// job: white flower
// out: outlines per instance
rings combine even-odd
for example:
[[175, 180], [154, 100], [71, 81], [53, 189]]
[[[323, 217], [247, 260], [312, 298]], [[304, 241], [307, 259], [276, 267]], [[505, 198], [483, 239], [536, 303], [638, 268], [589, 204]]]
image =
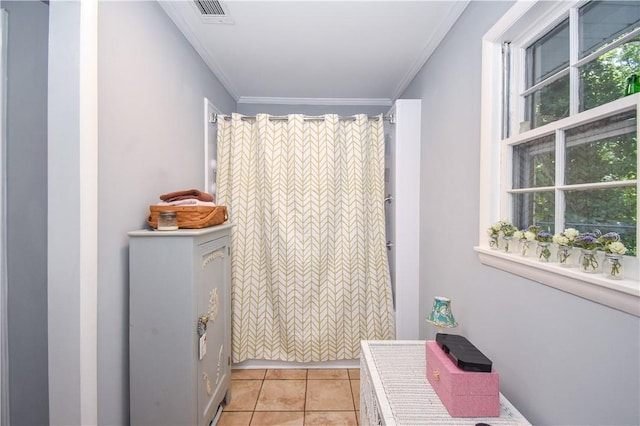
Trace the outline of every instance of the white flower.
[[568, 246], [570, 242], [570, 240], [567, 236], [560, 234], [555, 234], [553, 237], [553, 242], [558, 245], [561, 246]]
[[530, 231], [525, 231], [524, 234], [525, 239], [528, 241], [534, 241], [536, 238], [536, 234]]
[[579, 231], [573, 228], [566, 228], [563, 233], [565, 237], [567, 237], [570, 242], [571, 242], [579, 235]]
[[524, 238], [524, 234], [523, 231], [518, 230], [514, 232], [513, 236], [514, 238], [519, 240]]
[[492, 227], [495, 232], [496, 232], [500, 231], [503, 225], [503, 223], [502, 222], [498, 222], [494, 224], [493, 223]]
[[627, 251], [627, 249], [622, 242], [617, 241], [611, 243], [607, 246], [608, 250], [611, 253], [624, 255]]

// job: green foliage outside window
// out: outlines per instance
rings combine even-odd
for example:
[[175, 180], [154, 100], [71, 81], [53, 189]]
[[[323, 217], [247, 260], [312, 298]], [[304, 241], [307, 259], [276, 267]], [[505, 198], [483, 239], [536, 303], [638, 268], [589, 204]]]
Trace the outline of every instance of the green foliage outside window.
[[569, 116], [569, 74], [540, 89], [527, 97], [527, 104], [534, 112], [530, 119], [532, 128], [536, 128]]
[[[607, 120], [600, 120], [566, 132], [564, 182], [555, 182], [555, 168], [554, 141], [539, 139], [514, 147], [514, 189], [608, 182], [623, 182], [637, 179], [637, 119], [634, 111], [611, 125]], [[636, 230], [637, 226], [637, 195], [636, 185], [622, 185], [608, 188], [566, 190], [564, 194], [565, 206], [564, 227], [573, 227], [584, 233], [599, 229], [602, 233], [617, 232], [632, 256], [637, 254]], [[627, 80], [633, 74], [640, 76], [640, 36], [607, 51], [607, 44], [616, 42], [612, 38], [595, 48], [606, 52], [578, 68], [578, 110], [582, 112], [619, 99], [625, 95]], [[525, 97], [526, 115], [533, 129], [569, 116], [570, 106], [570, 76], [567, 67], [563, 74]], [[515, 222], [520, 228], [534, 224], [554, 233], [555, 198], [554, 191], [537, 191], [523, 194], [513, 194]], [[544, 60], [553, 61], [556, 57], [546, 44], [554, 38], [546, 37], [527, 50], [539, 64]], [[630, 129], [621, 130], [626, 121], [634, 120]], [[618, 38], [631, 31], [636, 23], [624, 31]], [[605, 2], [595, 7], [607, 7]], [[534, 66], [533, 59], [529, 65]]]
[[597, 60], [592, 61], [580, 68], [580, 79], [581, 83], [580, 90], [581, 96], [580, 111], [588, 110], [620, 98], [625, 95], [627, 78], [634, 74], [640, 74], [640, 39], [636, 39], [602, 55]]

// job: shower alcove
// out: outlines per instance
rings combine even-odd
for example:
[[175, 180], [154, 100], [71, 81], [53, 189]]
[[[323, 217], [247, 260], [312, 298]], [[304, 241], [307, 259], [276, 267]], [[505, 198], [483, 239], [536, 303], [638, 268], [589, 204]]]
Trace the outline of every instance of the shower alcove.
[[[392, 286], [395, 317], [395, 329], [396, 339], [403, 340], [419, 339], [419, 247], [420, 225], [419, 219], [420, 197], [420, 162], [421, 100], [397, 100], [385, 115], [384, 129], [385, 137], [385, 215], [388, 255]], [[216, 141], [216, 125], [213, 116], [219, 113], [210, 101], [205, 99], [205, 188], [210, 192], [215, 186], [216, 170], [211, 170], [211, 165], [215, 163], [217, 146]], [[234, 364], [234, 368], [248, 369], [253, 368], [358, 368], [360, 362], [355, 359], [320, 362], [298, 363], [281, 361], [261, 360], [249, 360]], [[244, 114], [254, 115], [256, 111], [240, 111]], [[282, 111], [267, 111], [274, 114], [283, 115]], [[312, 115], [320, 115], [314, 111]]]

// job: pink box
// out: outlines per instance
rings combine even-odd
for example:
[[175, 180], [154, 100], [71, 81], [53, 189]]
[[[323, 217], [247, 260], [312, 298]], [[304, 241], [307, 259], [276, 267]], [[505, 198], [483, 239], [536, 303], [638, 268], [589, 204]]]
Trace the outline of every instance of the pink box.
[[452, 417], [498, 417], [500, 413], [499, 382], [499, 374], [494, 371], [490, 373], [482, 372], [472, 372], [464, 371], [457, 367], [453, 361], [439, 346], [435, 341], [426, 341], [426, 357], [427, 379]]

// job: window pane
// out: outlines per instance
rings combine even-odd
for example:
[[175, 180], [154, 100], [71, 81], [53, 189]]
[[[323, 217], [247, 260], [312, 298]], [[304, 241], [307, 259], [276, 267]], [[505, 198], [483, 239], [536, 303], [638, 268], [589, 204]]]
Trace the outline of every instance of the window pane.
[[513, 147], [513, 189], [520, 189], [549, 186], [555, 185], [555, 139], [554, 135], [549, 135], [538, 139], [517, 145]]
[[609, 232], [616, 232], [620, 234], [622, 243], [630, 250], [627, 254], [636, 255], [637, 251], [636, 233], [637, 219], [636, 199], [637, 195], [635, 187], [623, 187], [621, 188], [613, 188], [577, 191], [565, 191], [565, 198], [566, 205], [565, 222], [566, 227], [573, 227], [582, 232], [590, 232], [596, 229], [600, 230], [603, 234]]
[[636, 111], [634, 110], [568, 130], [566, 134], [565, 157], [566, 161], [565, 176], [565, 184], [574, 184], [632, 180], [637, 178], [637, 152]]
[[608, 1], [597, 1], [591, 2], [581, 8], [579, 12], [580, 42], [580, 46], [579, 57], [582, 58], [604, 46], [610, 43], [619, 37], [628, 33], [640, 25], [640, 2], [636, 1]]
[[555, 212], [554, 191], [540, 191], [542, 192], [520, 193], [512, 195], [513, 207], [513, 223], [519, 229], [525, 229], [531, 225], [539, 226], [541, 230], [546, 232], [555, 233], [555, 228], [554, 224], [555, 218]]
[[531, 124], [531, 128], [536, 128], [565, 117], [569, 116], [569, 76], [568, 74], [525, 97], [525, 112], [527, 119]]
[[595, 60], [586, 64], [579, 69], [580, 77], [580, 111], [585, 111], [625, 96], [626, 80], [632, 73], [640, 74], [640, 37], [634, 40], [626, 43], [602, 55]]
[[526, 88], [529, 88], [568, 66], [569, 62], [569, 27], [568, 20], [565, 20], [550, 32], [527, 48], [527, 71]]

